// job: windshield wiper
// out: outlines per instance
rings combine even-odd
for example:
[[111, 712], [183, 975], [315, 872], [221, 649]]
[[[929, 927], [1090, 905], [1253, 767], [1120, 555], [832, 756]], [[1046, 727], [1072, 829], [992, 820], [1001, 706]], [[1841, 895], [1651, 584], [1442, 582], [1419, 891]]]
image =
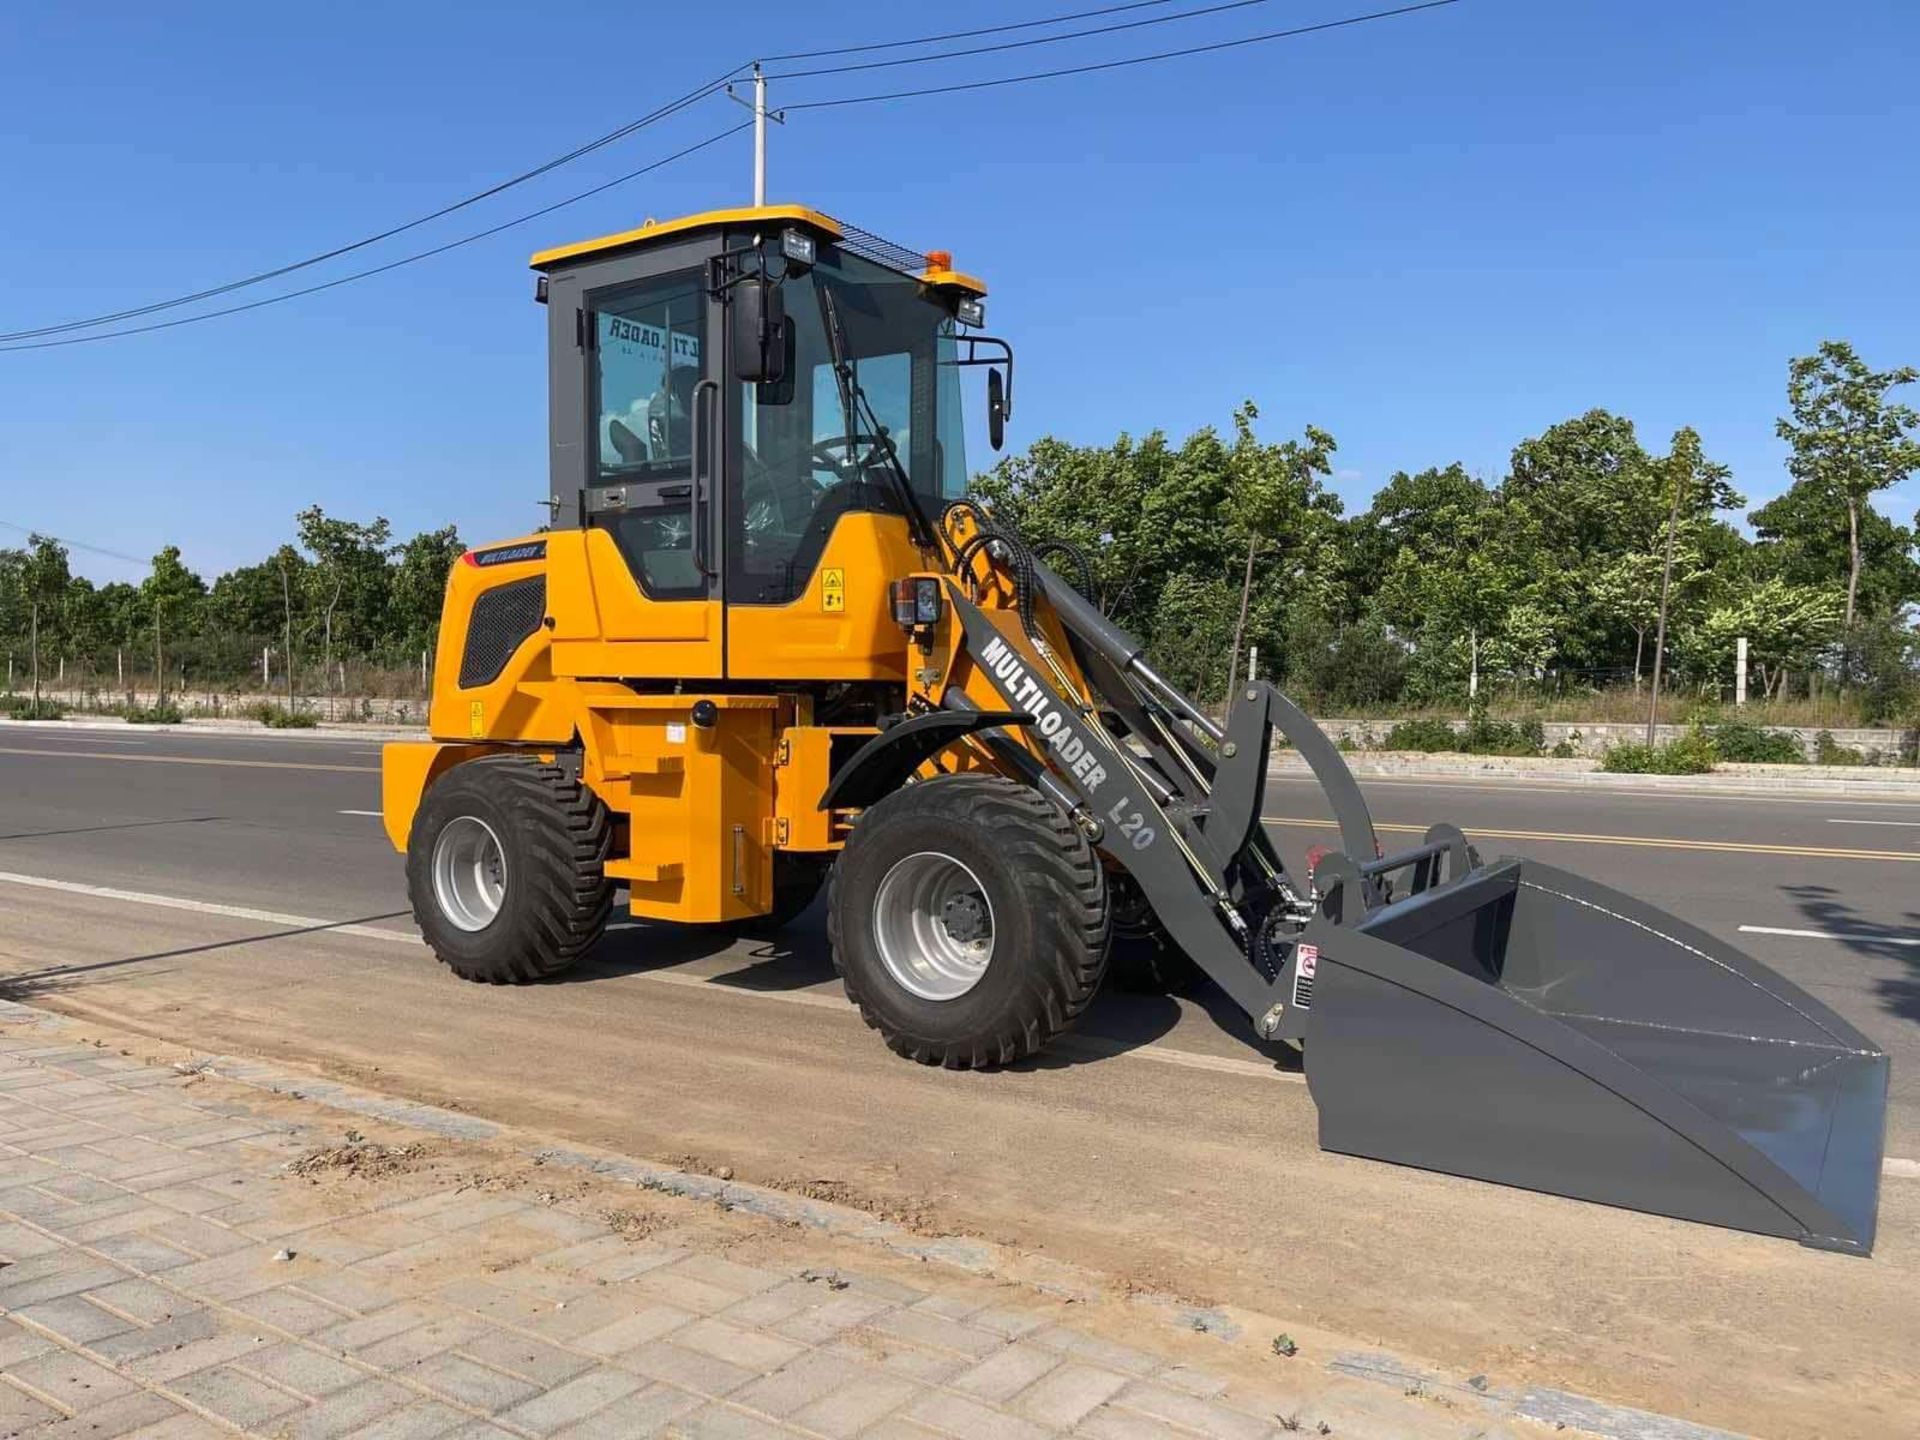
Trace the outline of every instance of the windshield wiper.
[[848, 461], [859, 464], [855, 459], [860, 443], [859, 428], [863, 420], [870, 429], [871, 444], [881, 452], [905, 509], [915, 543], [924, 550], [936, 550], [935, 532], [925, 513], [898, 454], [898, 449], [879, 419], [857, 379], [831, 287], [823, 283], [818, 287], [832, 366], [840, 393], [847, 426], [846, 441]]

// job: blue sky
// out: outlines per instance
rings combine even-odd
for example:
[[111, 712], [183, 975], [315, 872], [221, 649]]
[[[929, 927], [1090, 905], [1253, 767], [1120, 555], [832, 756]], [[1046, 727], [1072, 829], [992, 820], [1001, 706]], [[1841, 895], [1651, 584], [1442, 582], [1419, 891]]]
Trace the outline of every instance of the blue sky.
[[[1020, 385], [1010, 443], [1224, 424], [1238, 399], [1254, 397], [1272, 436], [1315, 422], [1340, 440], [1338, 490], [1357, 509], [1392, 471], [1458, 460], [1494, 479], [1515, 441], [1595, 405], [1633, 416], [1650, 446], [1690, 423], [1756, 502], [1785, 485], [1774, 428], [1789, 356], [1844, 336], [1877, 366], [1920, 360], [1920, 293], [1913, 284], [1920, 7], [1894, 0], [1817, 7], [1796, 0], [1469, 0], [1444, 10], [1279, 43], [1044, 84], [799, 115], [774, 132], [770, 189], [917, 248], [943, 247], [992, 286], [992, 326], [1017, 342]], [[560, 10], [483, 3], [5, 6], [0, 22], [0, 331], [135, 305], [286, 261], [425, 211], [632, 119], [741, 59], [1087, 9], [1098, 0], [689, 7], [578, 0]], [[402, 534], [456, 520], [471, 541], [528, 529], [546, 487], [543, 334], [524, 260], [533, 249], [748, 197], [750, 144], [744, 135], [649, 177], [441, 259], [249, 315], [101, 344], [0, 355], [0, 518], [141, 557], [171, 540], [207, 574], [264, 555], [310, 502], [358, 519], [384, 513]], [[1002, 56], [776, 85], [776, 104], [1133, 54], [1360, 12], [1368, 0], [1276, 0], [1225, 15]], [[736, 110], [719, 98], [516, 191], [342, 264], [389, 258], [511, 217], [643, 164], [732, 123]], [[136, 578], [141, 568], [82, 551], [77, 567], [99, 578]], [[1882, 501], [1910, 523], [1920, 481]]]

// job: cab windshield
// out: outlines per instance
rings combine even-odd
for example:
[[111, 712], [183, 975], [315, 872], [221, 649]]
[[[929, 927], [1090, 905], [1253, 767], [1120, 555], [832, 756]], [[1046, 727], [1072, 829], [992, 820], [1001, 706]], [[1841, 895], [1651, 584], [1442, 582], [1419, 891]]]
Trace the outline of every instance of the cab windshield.
[[[833, 247], [824, 247], [818, 265], [786, 278], [781, 288], [794, 343], [787, 375], [780, 385], [736, 385], [738, 452], [730, 498], [728, 598], [740, 603], [783, 604], [802, 594], [838, 517], [853, 511], [897, 513], [901, 508], [893, 466], [896, 460], [929, 516], [965, 492], [967, 481], [954, 323], [944, 306], [928, 297], [917, 280]], [[838, 366], [829, 327], [836, 318], [844, 367]]]

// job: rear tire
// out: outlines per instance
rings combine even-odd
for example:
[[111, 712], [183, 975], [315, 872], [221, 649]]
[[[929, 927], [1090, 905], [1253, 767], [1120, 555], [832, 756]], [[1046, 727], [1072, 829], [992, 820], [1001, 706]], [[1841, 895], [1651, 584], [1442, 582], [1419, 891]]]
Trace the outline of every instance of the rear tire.
[[565, 970], [598, 941], [610, 915], [614, 886], [603, 874], [613, 833], [606, 808], [593, 793], [559, 766], [522, 755], [492, 756], [460, 764], [431, 784], [414, 819], [407, 850], [408, 889], [415, 919], [435, 955], [462, 979], [489, 984], [527, 984]]
[[831, 874], [828, 922], [830, 944], [848, 996], [894, 1051], [921, 1063], [968, 1069], [1008, 1063], [1032, 1054], [1074, 1023], [1097, 991], [1107, 962], [1110, 920], [1105, 875], [1086, 837], [1061, 811], [1032, 789], [997, 776], [959, 775], [912, 784], [882, 800], [862, 815]]
[[1158, 919], [1136, 881], [1123, 874], [1108, 877], [1113, 900], [1112, 949], [1107, 982], [1118, 990], [1143, 994], [1189, 995], [1206, 979], [1203, 971], [1174, 943]]

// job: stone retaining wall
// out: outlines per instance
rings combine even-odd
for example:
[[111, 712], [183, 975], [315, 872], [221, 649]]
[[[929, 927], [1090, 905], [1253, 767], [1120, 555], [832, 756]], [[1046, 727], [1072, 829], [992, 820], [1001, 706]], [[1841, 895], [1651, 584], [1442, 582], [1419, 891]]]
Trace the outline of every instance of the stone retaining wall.
[[[1597, 758], [1615, 744], [1644, 742], [1644, 723], [1548, 722], [1542, 726], [1548, 749], [1565, 740], [1577, 755]], [[1913, 764], [1917, 731], [1876, 728], [1827, 728], [1835, 743], [1858, 751], [1881, 764]], [[1379, 720], [1323, 719], [1317, 722], [1336, 742], [1349, 741], [1357, 748], [1378, 748], [1396, 722]], [[1764, 727], [1792, 736], [1809, 762], [1815, 758], [1817, 737], [1825, 727]], [[1687, 726], [1663, 725], [1656, 728], [1659, 743], [1668, 743], [1685, 734]], [[1451, 721], [1456, 733], [1466, 730], [1465, 720]]]

